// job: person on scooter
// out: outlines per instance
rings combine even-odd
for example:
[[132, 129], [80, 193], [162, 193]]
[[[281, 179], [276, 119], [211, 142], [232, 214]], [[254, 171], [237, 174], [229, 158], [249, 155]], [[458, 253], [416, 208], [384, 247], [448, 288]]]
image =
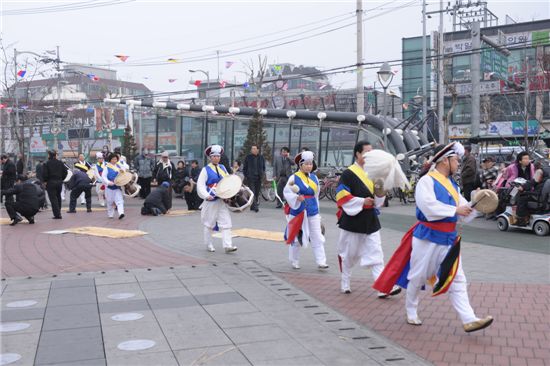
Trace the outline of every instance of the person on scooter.
[[528, 181], [534, 178], [535, 168], [533, 163], [531, 163], [529, 154], [527, 151], [523, 151], [518, 154], [515, 162], [510, 165], [507, 169], [507, 180], [506, 187], [509, 187], [514, 180], [519, 177], [523, 178]]
[[540, 169], [533, 174], [533, 179], [529, 180], [524, 184], [518, 187], [520, 193], [517, 200], [516, 217], [517, 215], [517, 226], [525, 226], [529, 224], [530, 216], [530, 207], [529, 203], [532, 202], [532, 197], [536, 197], [538, 199], [542, 192], [543, 187], [545, 183], [543, 179], [543, 171]]

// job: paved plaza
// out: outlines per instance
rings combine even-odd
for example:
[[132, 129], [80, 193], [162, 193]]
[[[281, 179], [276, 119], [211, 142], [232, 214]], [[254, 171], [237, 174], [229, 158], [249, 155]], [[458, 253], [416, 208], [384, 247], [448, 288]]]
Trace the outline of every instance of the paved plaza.
[[[203, 245], [199, 213], [172, 217], [146, 217], [139, 215], [140, 199], [129, 199], [125, 220], [109, 220], [105, 211], [98, 208], [91, 213], [64, 214], [64, 220], [51, 220], [51, 211], [39, 213], [35, 225], [0, 226], [2, 243], [1, 322], [2, 364], [19, 365], [378, 365], [550, 365], [550, 240], [527, 233], [497, 231], [495, 222], [478, 219], [463, 228], [463, 265], [468, 278], [471, 302], [478, 316], [493, 315], [496, 322], [486, 330], [469, 334], [464, 332], [445, 295], [434, 299], [425, 294], [421, 300], [420, 311], [423, 327], [406, 325], [403, 294], [385, 300], [377, 299], [369, 270], [354, 268], [351, 295], [341, 294], [335, 244], [338, 236], [334, 204], [323, 201], [321, 211], [327, 232], [325, 245], [330, 269], [322, 272], [317, 269], [310, 248], [303, 250], [300, 271], [289, 268], [287, 246], [282, 242], [235, 237], [233, 242], [240, 250], [231, 254], [224, 254], [219, 239], [215, 239], [216, 252], [208, 254]], [[413, 207], [393, 204], [382, 211], [382, 238], [386, 261], [413, 220]], [[249, 212], [233, 215], [234, 227], [278, 231], [284, 230], [284, 215], [271, 204], [263, 203], [258, 214]], [[119, 229], [146, 231], [144, 236], [116, 239], [70, 233], [54, 235], [44, 232], [86, 226], [108, 226]], [[186, 208], [182, 200], [175, 200], [176, 209]]]

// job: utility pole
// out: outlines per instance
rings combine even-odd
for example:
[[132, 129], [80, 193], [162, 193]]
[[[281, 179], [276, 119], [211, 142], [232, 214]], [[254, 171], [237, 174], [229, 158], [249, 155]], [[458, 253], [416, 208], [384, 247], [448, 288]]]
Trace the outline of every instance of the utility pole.
[[438, 103], [439, 137], [439, 144], [446, 144], [447, 138], [447, 129], [446, 124], [443, 117], [444, 117], [444, 30], [443, 19], [444, 9], [443, 0], [440, 0], [439, 28], [438, 59], [438, 85], [437, 89]]
[[363, 11], [362, 6], [362, 0], [357, 0], [356, 18], [357, 36], [357, 88], [356, 109], [357, 113], [364, 113], [364, 97], [363, 74], [363, 45], [362, 26], [363, 28], [362, 15]]
[[19, 112], [18, 95], [17, 91], [18, 77], [17, 72], [18, 74], [17, 65], [17, 56], [18, 52], [14, 47], [14, 92], [15, 106], [16, 116], [14, 133], [17, 137], [20, 132], [19, 130], [18, 132], [20, 120], [19, 117]]
[[524, 116], [525, 120], [524, 127], [524, 139], [525, 151], [529, 152], [528, 128], [529, 126], [529, 112], [528, 108], [529, 98], [529, 87], [530, 89], [529, 74], [530, 70], [529, 63], [529, 58], [527, 55], [525, 58], [525, 77], [524, 100]]
[[55, 117], [56, 120], [54, 124], [54, 130], [52, 131], [54, 135], [54, 150], [58, 150], [58, 135], [60, 131], [61, 119], [61, 82], [60, 63], [60, 59], [59, 46], [56, 46], [56, 58], [57, 84], [57, 113]]
[[220, 50], [216, 50], [217, 58], [217, 78], [218, 86], [217, 84], [218, 96], [217, 100], [218, 104], [219, 104], [221, 93], [220, 84], [219, 86], [220, 80], [220, 64], [219, 60]]
[[472, 107], [471, 120], [471, 137], [478, 140], [480, 132], [480, 80], [481, 46], [480, 23], [476, 21], [472, 23], [471, 32], [472, 41], [471, 68], [471, 72], [472, 92], [471, 96], [472, 100], [471, 103]]
[[426, 29], [426, 0], [423, 0], [422, 9], [423, 37], [422, 35], [422, 118], [427, 120], [426, 121], [423, 126], [423, 134], [427, 137], [428, 126], [427, 115], [427, 76], [426, 69], [427, 57], [426, 50], [427, 46]]

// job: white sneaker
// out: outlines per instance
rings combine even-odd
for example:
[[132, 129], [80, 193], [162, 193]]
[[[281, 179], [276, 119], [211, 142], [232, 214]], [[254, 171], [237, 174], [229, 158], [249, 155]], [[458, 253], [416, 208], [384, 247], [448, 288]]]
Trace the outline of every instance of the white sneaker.
[[300, 266], [298, 261], [294, 261], [290, 263], [292, 264], [291, 265], [293, 269], [300, 269]]
[[207, 245], [207, 251], [210, 252], [215, 252], [215, 249], [213, 245], [212, 244], [208, 244], [210, 245]]
[[394, 285], [389, 293], [386, 293], [378, 292], [377, 296], [382, 299], [385, 298], [399, 294], [402, 290], [398, 285]]
[[100, 203], [101, 208], [102, 207], [105, 207], [105, 203]]
[[324, 264], [320, 264], [318, 265], [318, 269], [328, 269], [329, 267], [326, 263]]
[[226, 253], [229, 253], [237, 251], [237, 247], [233, 246], [229, 247], [226, 247], [225, 250]]

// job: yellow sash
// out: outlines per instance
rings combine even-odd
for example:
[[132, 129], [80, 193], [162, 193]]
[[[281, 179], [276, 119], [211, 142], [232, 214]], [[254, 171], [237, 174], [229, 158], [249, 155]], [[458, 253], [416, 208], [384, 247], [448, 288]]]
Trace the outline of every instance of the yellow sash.
[[347, 168], [350, 169], [363, 183], [369, 190], [370, 192], [374, 194], [374, 185], [373, 181], [368, 178], [368, 174], [360, 167], [356, 164], [351, 165]]
[[[222, 178], [223, 177], [224, 177], [228, 175], [229, 174], [225, 172], [225, 170], [218, 166], [218, 172]], [[216, 166], [214, 164], [210, 163], [208, 165], [215, 173], [216, 171]]]
[[118, 163], [114, 165], [111, 163], [107, 163], [106, 166], [108, 168], [110, 168], [118, 173], [119, 173], [121, 168], [119, 167]]
[[455, 201], [457, 208], [459, 205], [459, 194], [458, 192], [452, 184], [450, 178], [446, 177], [436, 170], [431, 171], [427, 174], [430, 176], [440, 183], [448, 192], [453, 198]]
[[317, 192], [317, 190], [318, 188], [316, 183], [302, 172], [303, 171], [299, 171], [294, 174], [301, 179], [303, 183], [307, 185], [311, 188], [313, 189], [315, 195]]

